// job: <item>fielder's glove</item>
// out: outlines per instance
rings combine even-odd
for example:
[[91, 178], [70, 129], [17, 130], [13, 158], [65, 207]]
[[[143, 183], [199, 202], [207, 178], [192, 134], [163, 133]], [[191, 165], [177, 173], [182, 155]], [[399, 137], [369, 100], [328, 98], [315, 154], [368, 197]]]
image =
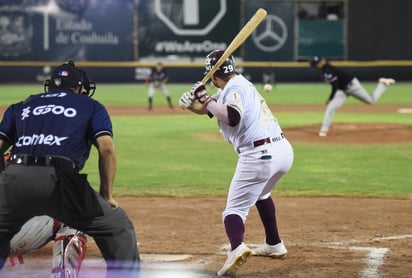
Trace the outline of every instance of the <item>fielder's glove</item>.
[[205, 85], [200, 81], [197, 81], [192, 87], [191, 91], [190, 91], [198, 101], [205, 106], [207, 106], [208, 103], [213, 100], [208, 94], [207, 94]]
[[193, 94], [189, 92], [186, 92], [180, 97], [179, 102], [180, 107], [188, 109], [188, 108], [192, 108], [196, 100], [196, 99]]

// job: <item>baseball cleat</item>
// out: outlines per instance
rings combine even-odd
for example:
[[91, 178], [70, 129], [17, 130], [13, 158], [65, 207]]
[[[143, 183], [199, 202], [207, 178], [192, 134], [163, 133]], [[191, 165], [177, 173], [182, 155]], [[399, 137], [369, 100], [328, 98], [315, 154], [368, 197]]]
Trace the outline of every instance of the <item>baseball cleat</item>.
[[264, 256], [268, 257], [277, 258], [279, 259], [283, 257], [287, 254], [287, 250], [282, 240], [281, 242], [275, 245], [270, 245], [265, 242], [256, 248], [252, 250], [252, 255], [255, 256]]
[[323, 131], [319, 132], [318, 136], [319, 135], [321, 137], [326, 137], [327, 136], [327, 132], [321, 132]]
[[247, 261], [248, 257], [252, 255], [252, 251], [243, 243], [242, 243], [235, 249], [228, 253], [228, 257], [225, 263], [221, 269], [217, 272], [217, 276], [219, 276], [228, 275], [233, 276], [239, 267]]
[[386, 86], [392, 85], [395, 84], [395, 80], [391, 78], [381, 78], [380, 77], [379, 82], [385, 85]]

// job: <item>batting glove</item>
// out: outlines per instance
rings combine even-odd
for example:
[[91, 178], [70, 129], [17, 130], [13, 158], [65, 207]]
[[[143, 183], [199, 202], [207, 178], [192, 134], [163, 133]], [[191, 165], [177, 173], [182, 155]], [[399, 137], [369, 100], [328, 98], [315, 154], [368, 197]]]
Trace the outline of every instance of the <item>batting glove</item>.
[[199, 102], [206, 106], [211, 100], [212, 100], [208, 94], [207, 94], [205, 85], [200, 81], [198, 81], [193, 85], [191, 90], [190, 93], [192, 93], [196, 99], [198, 99]]
[[180, 97], [179, 102], [180, 107], [189, 108], [193, 107], [195, 100], [195, 99], [194, 95], [190, 92], [186, 92]]

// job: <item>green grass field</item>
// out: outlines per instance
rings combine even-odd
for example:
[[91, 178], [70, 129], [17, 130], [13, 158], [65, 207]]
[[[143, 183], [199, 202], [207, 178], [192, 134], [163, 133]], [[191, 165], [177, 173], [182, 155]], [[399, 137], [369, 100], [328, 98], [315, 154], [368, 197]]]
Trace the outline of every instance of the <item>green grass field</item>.
[[[116, 148], [118, 153], [118, 169], [114, 191], [115, 195], [162, 196], [224, 196], [234, 171], [237, 158], [231, 146], [220, 138], [215, 120], [189, 113], [186, 115], [116, 116], [112, 118], [114, 127]], [[295, 161], [292, 169], [274, 190], [275, 194], [283, 196], [346, 196], [355, 197], [412, 198], [411, 165], [412, 143], [378, 145], [341, 145], [298, 143], [292, 142], [295, 152]], [[329, 93], [331, 87], [322, 83], [307, 84], [303, 83], [285, 84], [280, 83], [271, 93], [262, 93], [268, 103], [279, 104], [323, 104]], [[112, 84], [99, 84], [94, 98], [106, 105], [146, 105], [147, 88], [143, 85], [133, 84], [116, 85]], [[346, 113], [338, 111], [333, 122], [344, 122], [399, 123], [412, 125], [412, 114], [402, 114], [390, 113], [386, 114]], [[376, 105], [399, 104], [412, 108], [412, 83], [400, 83], [389, 88]], [[23, 86], [7, 85], [0, 86], [0, 105], [6, 106], [28, 96], [42, 91], [41, 83]], [[283, 127], [320, 123], [323, 117], [323, 112], [284, 112], [275, 114]], [[96, 152], [94, 149], [84, 171], [89, 174], [90, 181], [97, 189], [98, 179]], [[190, 89], [191, 85], [171, 85], [168, 86], [175, 104], [183, 91]], [[162, 95], [158, 92], [155, 97], [155, 105], [167, 103]], [[346, 104], [364, 105], [351, 97]], [[371, 91], [376, 84], [364, 83], [365, 88]]]

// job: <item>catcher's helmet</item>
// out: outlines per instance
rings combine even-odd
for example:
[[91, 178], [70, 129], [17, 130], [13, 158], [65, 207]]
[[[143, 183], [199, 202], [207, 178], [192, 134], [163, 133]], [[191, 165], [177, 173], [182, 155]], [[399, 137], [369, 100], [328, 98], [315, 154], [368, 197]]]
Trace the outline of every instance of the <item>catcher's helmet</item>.
[[[234, 58], [231, 54], [222, 64], [217, 71], [215, 71], [214, 75], [220, 78], [225, 78], [230, 75], [234, 73], [238, 74], [237, 73], [236, 66]], [[205, 75], [209, 72], [223, 54], [225, 52], [221, 50], [214, 50], [207, 55], [205, 61], [205, 69], [206, 67]]]
[[316, 67], [318, 63], [322, 61], [323, 60], [327, 61], [326, 60], [326, 58], [321, 56], [314, 56], [309, 62], [311, 67]]

